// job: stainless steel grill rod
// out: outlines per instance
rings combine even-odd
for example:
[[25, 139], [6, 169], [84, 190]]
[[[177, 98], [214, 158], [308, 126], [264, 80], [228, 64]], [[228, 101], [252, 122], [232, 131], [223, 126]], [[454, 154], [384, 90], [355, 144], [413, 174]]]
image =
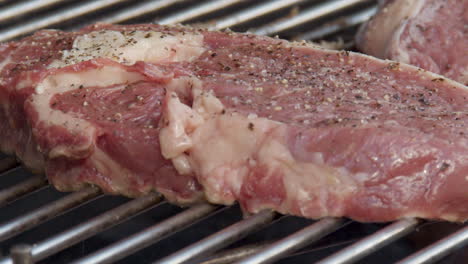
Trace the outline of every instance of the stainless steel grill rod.
[[131, 236], [121, 241], [119, 241], [88, 256], [73, 262], [73, 264], [94, 264], [113, 263], [142, 249], [160, 240], [165, 236], [189, 225], [217, 209], [219, 207], [208, 204], [200, 204], [188, 209], [153, 226]]
[[53, 6], [53, 5], [64, 1], [62, 0], [31, 0], [24, 2], [20, 2], [14, 5], [12, 5], [0, 10], [0, 22], [4, 22], [6, 21], [22, 15], [48, 7]]
[[205, 238], [200, 241], [170, 255], [154, 263], [165, 264], [176, 264], [189, 262], [213, 252], [228, 245], [265, 226], [273, 220], [276, 214], [271, 211], [262, 211], [230, 226]]
[[56, 11], [49, 15], [38, 18], [25, 23], [6, 30], [0, 31], [0, 42], [10, 40], [16, 37], [18, 37], [49, 26], [88, 14], [98, 10], [123, 2], [128, 0], [101, 0], [99, 1], [91, 1], [84, 4], [74, 6], [65, 10], [60, 10]]
[[231, 264], [239, 260], [244, 259], [252, 255], [265, 248], [270, 244], [266, 242], [264, 243], [254, 244], [240, 247], [238, 248], [225, 250], [214, 255], [209, 257], [208, 259], [199, 264]]
[[221, 9], [234, 5], [245, 0], [213, 0], [206, 3], [192, 7], [177, 13], [156, 21], [154, 22], [161, 24], [172, 24], [179, 23], [205, 15], [211, 12], [214, 12]]
[[406, 235], [415, 229], [419, 221], [415, 219], [404, 219], [389, 225], [375, 233], [332, 255], [316, 263], [319, 264], [335, 264], [354, 263], [360, 259], [370, 254], [401, 237]]
[[31, 246], [27, 244], [18, 244], [20, 245], [13, 246], [10, 252], [14, 264], [33, 264], [32, 256], [31, 251]]
[[345, 221], [343, 219], [333, 218], [325, 218], [287, 237], [276, 242], [248, 258], [235, 263], [240, 264], [250, 264], [271, 263], [278, 259], [303, 247], [333, 232], [343, 225]]
[[0, 207], [17, 199], [26, 194], [30, 193], [43, 187], [47, 185], [47, 179], [43, 176], [34, 176], [6, 189], [0, 190]]
[[7, 239], [19, 233], [29, 229], [58, 215], [68, 210], [94, 198], [100, 195], [101, 191], [96, 188], [90, 187], [77, 192], [72, 193], [62, 198], [24, 215], [18, 217], [0, 225], [0, 241]]
[[320, 18], [327, 15], [340, 11], [353, 6], [360, 3], [368, 2], [370, 0], [334, 0], [332, 1], [327, 1], [324, 3], [317, 6], [312, 7], [303, 11], [299, 15], [295, 16], [290, 19], [284, 20], [258, 28], [251, 31], [255, 34], [264, 35], [271, 35], [288, 30], [295, 27], [312, 21]]
[[[97, 233], [116, 225], [137, 214], [161, 201], [161, 196], [157, 194], [151, 194], [133, 200], [106, 212], [94, 218], [76, 226], [57, 235], [51, 237], [34, 245], [32, 249], [32, 256], [34, 261], [39, 261], [62, 250], [94, 235]], [[13, 264], [12, 259], [8, 257], [6, 258], [0, 259], [0, 264]]]
[[311, 40], [320, 39], [324, 37], [335, 33], [340, 31], [360, 24], [366, 21], [375, 14], [377, 10], [377, 6], [373, 6], [373, 7], [365, 9], [356, 13], [351, 14], [351, 15], [340, 18], [325, 24], [311, 31], [306, 32], [301, 34], [296, 37], [298, 39]]
[[268, 14], [294, 5], [305, 1], [303, 0], [292, 0], [288, 1], [280, 0], [274, 0], [262, 4], [256, 5], [253, 7], [246, 10], [241, 11], [220, 19], [216, 20], [215, 24], [208, 28], [215, 30], [219, 30], [231, 27], [251, 20], [255, 18], [263, 16]]
[[468, 226], [465, 227], [451, 235], [447, 237], [442, 239], [435, 243], [421, 250], [398, 262], [397, 264], [421, 264], [434, 263], [458, 249], [459, 249], [468, 245]]
[[107, 23], [118, 23], [147, 14], [151, 12], [154, 12], [182, 1], [184, 0], [159, 0], [161, 1], [156, 1], [144, 2], [134, 6], [129, 7], [118, 12], [108, 15], [100, 21]]
[[15, 158], [13, 157], [7, 157], [0, 160], [0, 173], [6, 172], [7, 171], [13, 168], [18, 165], [18, 164]]

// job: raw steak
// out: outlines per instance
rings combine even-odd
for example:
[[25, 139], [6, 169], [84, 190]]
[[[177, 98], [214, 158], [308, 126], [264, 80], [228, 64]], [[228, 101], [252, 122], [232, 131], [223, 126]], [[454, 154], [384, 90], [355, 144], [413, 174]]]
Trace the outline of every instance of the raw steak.
[[[201, 198], [200, 187], [195, 179], [189, 175], [178, 175], [171, 162], [163, 158], [160, 151], [158, 136], [158, 125], [165, 91], [162, 85], [171, 81], [173, 73], [164, 74], [155, 66], [141, 63], [128, 67], [108, 59], [97, 59], [64, 67], [59, 62], [62, 57], [73, 56], [73, 49], [86, 44], [87, 40], [97, 28], [92, 27], [76, 33], [69, 33], [50, 30], [40, 31], [33, 35], [18, 42], [13, 42], [1, 45], [2, 59], [0, 97], [2, 108], [1, 114], [3, 121], [0, 129], [3, 136], [0, 144], [4, 152], [16, 154], [28, 167], [38, 172], [45, 171], [50, 181], [60, 190], [77, 190], [89, 183], [97, 185], [109, 193], [138, 196], [153, 190], [163, 193], [168, 199], [180, 203], [190, 202]], [[55, 90], [48, 88], [39, 94], [34, 92], [47, 84], [48, 80], [62, 76], [66, 79], [56, 84]], [[142, 39], [153, 41], [157, 46], [160, 33], [155, 33], [155, 37]], [[108, 36], [115, 42], [113, 33]], [[173, 28], [165, 29], [172, 32]], [[125, 37], [126, 41], [132, 39]], [[133, 30], [129, 27], [128, 32]]]
[[367, 23], [361, 29], [357, 37], [357, 43], [360, 50], [375, 57], [390, 59], [411, 64], [442, 75], [468, 85], [468, 0], [396, 0], [388, 1], [382, 1], [380, 11]]
[[[313, 218], [328, 216], [345, 216], [361, 221], [388, 221], [406, 217], [417, 217], [464, 221], [468, 218], [468, 137], [465, 130], [468, 120], [468, 89], [463, 85], [414, 67], [354, 53], [318, 49], [306, 43], [294, 43], [255, 35], [153, 25], [116, 26], [112, 25], [96, 25], [75, 33], [43, 31], [16, 43], [3, 44], [2, 114], [11, 121], [3, 123], [1, 128], [12, 136], [2, 142], [2, 149], [16, 152], [30, 166], [44, 167], [49, 178], [60, 190], [75, 190], [88, 183], [98, 185], [108, 192], [137, 196], [156, 189], [175, 202], [192, 202], [203, 196], [213, 203], [228, 204], [238, 201], [247, 212], [255, 212], [269, 207], [283, 213]], [[43, 165], [34, 161], [43, 160]]]

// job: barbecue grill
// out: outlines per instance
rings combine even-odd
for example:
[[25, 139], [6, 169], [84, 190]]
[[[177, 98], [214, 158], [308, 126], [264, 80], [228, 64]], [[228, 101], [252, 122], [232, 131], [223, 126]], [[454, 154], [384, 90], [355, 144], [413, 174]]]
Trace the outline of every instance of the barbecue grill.
[[[468, 225], [406, 219], [387, 224], [362, 224], [345, 219], [327, 218], [316, 221], [281, 215], [268, 211], [243, 217], [237, 205], [230, 207], [202, 204], [183, 209], [169, 204], [155, 193], [135, 199], [103, 195], [99, 189], [91, 187], [72, 193], [61, 193], [54, 190], [42, 176], [33, 175], [18, 164], [13, 157], [0, 156], [0, 264], [15, 263], [151, 263], [201, 263], [208, 264], [231, 263], [309, 263], [314, 262], [331, 264], [340, 263], [467, 263]], [[239, 0], [159, 0], [145, 1], [111, 0], [80, 1], [76, 0], [28, 0], [24, 1], [0, 0], [0, 41], [12, 40], [42, 28], [72, 29], [98, 21], [116, 23], [155, 22], [163, 24], [179, 23], [202, 24], [210, 29], [244, 31], [292, 39], [321, 40], [340, 40], [343, 48], [352, 49], [356, 28], [376, 11], [376, 1], [360, 0], [288, 0], [253, 1]]]

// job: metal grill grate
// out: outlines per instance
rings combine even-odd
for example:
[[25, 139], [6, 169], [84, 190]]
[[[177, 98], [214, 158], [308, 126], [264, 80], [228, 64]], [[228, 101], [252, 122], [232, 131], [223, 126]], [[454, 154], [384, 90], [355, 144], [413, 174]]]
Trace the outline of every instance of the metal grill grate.
[[[282, 259], [286, 263], [295, 263], [302, 256], [315, 261], [321, 259], [319, 263], [354, 263], [376, 252], [389, 251], [388, 246], [397, 240], [430, 224], [413, 219], [405, 219], [386, 225], [361, 224], [341, 219], [330, 218], [314, 221], [280, 215], [267, 211], [241, 219], [231, 216], [240, 214], [238, 208], [200, 204], [184, 210], [169, 205], [156, 193], [132, 200], [105, 196], [98, 190], [92, 187], [70, 194], [60, 194], [51, 188], [43, 177], [31, 175], [23, 169], [11, 157], [3, 157], [0, 161], [0, 211], [0, 246], [9, 255], [0, 259], [0, 264], [37, 262], [46, 259], [46, 263], [60, 262], [87, 263], [114, 263], [149, 247], [154, 251], [162, 251], [153, 258], [136, 260], [140, 262], [175, 263], [268, 263]], [[249, 30], [257, 34], [271, 35], [276, 34], [292, 39], [314, 40], [344, 38], [346, 47], [352, 47], [352, 36], [357, 25], [368, 19], [376, 10], [376, 1], [362, 0], [334, 0], [330, 1], [296, 0], [286, 1], [278, 0], [262, 1], [228, 0], [194, 1], [174, 0], [144, 1], [112, 0], [81, 1], [39, 0], [18, 1], [4, 0], [0, 2], [0, 41], [7, 41], [46, 27], [70, 29], [98, 21], [117, 23], [137, 22], [180, 23], [204, 23], [208, 28], [221, 29], [230, 28], [241, 31]], [[458, 231], [429, 245], [416, 252], [390, 253], [401, 259], [408, 256], [398, 263], [433, 263], [468, 244], [468, 226], [453, 225]], [[106, 230], [137, 221], [139, 214], [148, 215], [151, 220], [144, 228], [125, 234], [120, 238], [101, 242], [99, 247], [65, 260], [51, 257], [61, 252], [68, 252], [79, 243], [83, 248], [90, 237], [105, 237]], [[54, 198], [49, 201], [44, 201], [35, 208], [14, 214], [15, 209], [34, 203], [48, 194]], [[212, 226], [203, 238], [192, 233], [210, 222]], [[42, 237], [33, 235], [39, 231], [50, 227], [55, 223], [60, 231], [51, 234], [46, 230]], [[273, 229], [284, 229], [286, 233], [273, 238], [269, 236]], [[114, 208], [107, 203], [100, 202], [107, 199], [121, 199]], [[259, 230], [265, 230], [260, 239], [249, 239]], [[85, 219], [86, 210], [93, 206], [96, 212]], [[72, 224], [61, 229], [60, 221], [68, 221]], [[158, 248], [158, 242], [170, 240], [172, 236], [172, 241]], [[180, 239], [184, 233], [192, 239]], [[18, 241], [33, 245], [18, 245]], [[357, 236], [352, 234], [356, 229], [360, 231]], [[231, 248], [215, 253], [233, 244]]]

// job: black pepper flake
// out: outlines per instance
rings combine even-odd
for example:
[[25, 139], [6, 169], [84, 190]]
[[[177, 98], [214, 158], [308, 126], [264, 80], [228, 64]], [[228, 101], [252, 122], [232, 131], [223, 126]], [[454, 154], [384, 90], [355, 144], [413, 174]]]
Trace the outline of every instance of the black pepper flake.
[[382, 107], [383, 105], [379, 103], [378, 104], [377, 102], [370, 105], [374, 108], [378, 108], [377, 109]]
[[421, 98], [418, 100], [421, 104], [426, 106], [430, 105], [427, 99], [423, 97], [424, 98]]
[[340, 55], [349, 56], [350, 52], [346, 50], [342, 51], [338, 54]]
[[255, 130], [254, 129], [254, 124], [250, 122], [248, 125], [248, 129], [251, 131]]
[[443, 162], [440, 168], [440, 171], [443, 172], [447, 170], [449, 167], [451, 165], [445, 162]]
[[419, 24], [416, 25], [416, 26], [419, 30], [423, 32], [427, 30], [425, 27]]
[[387, 68], [391, 70], [395, 70], [398, 69], [400, 64], [397, 62], [392, 62], [388, 64]]

